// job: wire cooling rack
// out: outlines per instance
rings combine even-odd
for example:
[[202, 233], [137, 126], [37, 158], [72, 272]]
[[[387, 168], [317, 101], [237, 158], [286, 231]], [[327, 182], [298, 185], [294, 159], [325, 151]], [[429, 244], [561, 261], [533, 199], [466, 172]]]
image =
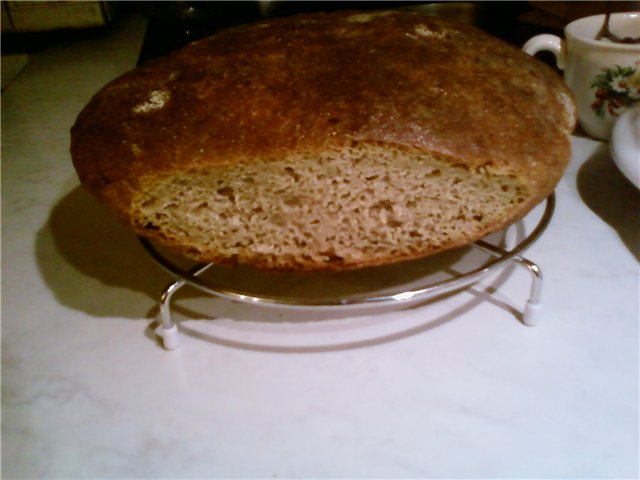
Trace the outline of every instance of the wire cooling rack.
[[[531, 287], [522, 315], [522, 323], [531, 326], [537, 324], [541, 318], [541, 307], [542, 273], [537, 264], [521, 256], [523, 252], [537, 240], [549, 224], [555, 207], [555, 197], [552, 193], [546, 200], [543, 212], [530, 233], [521, 235], [513, 247], [498, 244], [505, 242], [510, 229], [517, 228], [520, 221], [504, 230], [484, 239], [439, 257], [387, 267], [371, 267], [358, 279], [353, 273], [300, 276], [294, 279], [268, 275], [260, 281], [261, 272], [256, 271], [248, 272], [244, 280], [212, 263], [183, 266], [158, 249], [148, 239], [140, 238], [143, 247], [154, 260], [176, 279], [162, 291], [159, 302], [160, 321], [156, 333], [167, 350], [173, 350], [179, 346], [179, 329], [172, 316], [172, 297], [179, 290], [188, 285], [206, 294], [231, 300], [260, 306], [299, 309], [343, 309], [367, 307], [392, 306], [401, 308], [411, 303], [431, 300], [448, 293], [466, 288], [496, 270], [510, 263], [514, 263], [523, 267], [531, 273]], [[398, 281], [387, 281], [383, 286], [377, 285], [354, 290], [352, 285], [360, 285], [363, 277], [374, 278], [394, 279]], [[283, 285], [299, 285], [307, 283], [307, 288], [296, 292], [286, 288], [284, 294], [268, 287], [276, 284]], [[467, 259], [457, 264], [453, 259]], [[411, 276], [411, 281], [405, 281], [407, 276]]]

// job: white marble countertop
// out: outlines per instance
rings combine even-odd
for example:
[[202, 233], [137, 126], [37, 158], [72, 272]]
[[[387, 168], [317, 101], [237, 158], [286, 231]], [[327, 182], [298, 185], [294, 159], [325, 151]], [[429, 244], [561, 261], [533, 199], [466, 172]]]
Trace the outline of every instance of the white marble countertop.
[[638, 468], [640, 195], [616, 169], [602, 143], [575, 137], [573, 161], [557, 189], [557, 209], [548, 230], [526, 254], [544, 269], [544, 321], [534, 328], [518, 322], [530, 280], [524, 269], [508, 268], [461, 293], [411, 309], [344, 318], [244, 309], [222, 300], [203, 300], [219, 319], [201, 320], [182, 308], [182, 346], [173, 352], [162, 350], [150, 332], [160, 290], [171, 279], [146, 256], [134, 237], [79, 187], [68, 153], [69, 129], [82, 106], [102, 85], [135, 64], [145, 25], [142, 18], [124, 18], [104, 36], [73, 43], [59, 43], [35, 55], [2, 97], [2, 478], [523, 478], [638, 478]]

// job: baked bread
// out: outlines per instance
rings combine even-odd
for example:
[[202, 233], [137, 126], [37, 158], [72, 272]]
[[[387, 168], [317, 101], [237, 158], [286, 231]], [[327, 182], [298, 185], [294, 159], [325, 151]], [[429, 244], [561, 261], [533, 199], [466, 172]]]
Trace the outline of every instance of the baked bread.
[[570, 157], [570, 137], [576, 119], [572, 96], [555, 71], [521, 51], [474, 28], [411, 11], [384, 11], [371, 13], [345, 12], [305, 14], [232, 28], [143, 65], [114, 80], [97, 93], [79, 115], [71, 133], [72, 158], [81, 182], [135, 229], [137, 233], [195, 259], [208, 262], [248, 264], [267, 269], [333, 270], [385, 264], [424, 256], [470, 243], [519, 219], [554, 190]]

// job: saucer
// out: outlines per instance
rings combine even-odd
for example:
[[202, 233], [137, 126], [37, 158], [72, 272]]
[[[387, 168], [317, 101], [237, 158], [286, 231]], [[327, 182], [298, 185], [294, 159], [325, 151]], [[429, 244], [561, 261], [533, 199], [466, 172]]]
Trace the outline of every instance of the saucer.
[[636, 103], [635, 105], [624, 112], [616, 121], [613, 128], [609, 146], [611, 154], [615, 163], [621, 171], [636, 187], [640, 189], [640, 103]]

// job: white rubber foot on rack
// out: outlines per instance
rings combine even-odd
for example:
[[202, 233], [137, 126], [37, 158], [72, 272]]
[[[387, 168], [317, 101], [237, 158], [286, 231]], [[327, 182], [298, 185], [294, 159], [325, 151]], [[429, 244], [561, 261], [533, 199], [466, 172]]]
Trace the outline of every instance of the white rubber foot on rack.
[[524, 309], [523, 318], [523, 323], [528, 326], [536, 326], [542, 319], [542, 314], [543, 312], [542, 307], [542, 303], [534, 304], [527, 302]]
[[170, 350], [175, 350], [179, 345], [179, 333], [176, 324], [169, 328], [164, 328], [161, 324], [155, 331], [156, 335], [158, 335], [162, 340], [163, 345], [165, 349]]

